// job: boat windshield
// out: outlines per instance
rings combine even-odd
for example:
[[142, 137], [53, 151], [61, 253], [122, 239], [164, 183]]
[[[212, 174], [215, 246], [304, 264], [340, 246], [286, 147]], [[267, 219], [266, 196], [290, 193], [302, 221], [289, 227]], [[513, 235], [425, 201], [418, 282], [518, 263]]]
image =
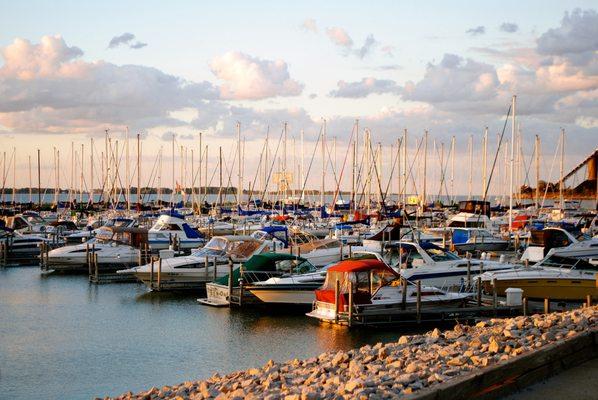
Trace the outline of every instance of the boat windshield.
[[223, 251], [226, 250], [228, 242], [225, 238], [219, 237], [214, 237], [205, 245], [204, 249], [208, 249], [219, 250]]
[[171, 223], [166, 223], [162, 221], [158, 221], [152, 228], [153, 231], [180, 231], [181, 227], [179, 225]]
[[282, 260], [276, 263], [276, 269], [281, 272], [295, 274], [303, 274], [313, 272], [317, 270], [310, 262], [306, 260], [289, 259], [287, 260]]
[[259, 248], [261, 244], [259, 241], [255, 241], [237, 241], [229, 242], [229, 245], [227, 251], [231, 256], [242, 258], [247, 258], [252, 255]]
[[192, 252], [191, 255], [197, 257], [217, 257], [222, 256], [226, 254], [224, 250], [222, 249], [216, 249], [205, 247], [202, 248]]
[[598, 271], [598, 265], [593, 265], [586, 261], [585, 260], [568, 257], [564, 257], [556, 255], [551, 255], [540, 262], [535, 266], [550, 267], [563, 268], [567, 268], [581, 270], [585, 270]]
[[454, 254], [453, 253], [447, 252], [439, 248], [427, 248], [429, 249], [425, 249], [426, 253], [432, 258], [432, 260], [436, 262], [449, 261], [459, 260], [460, 258]]
[[37, 215], [29, 215], [28, 214], [27, 219], [30, 223], [37, 224], [42, 224], [46, 222], [44, 219]]

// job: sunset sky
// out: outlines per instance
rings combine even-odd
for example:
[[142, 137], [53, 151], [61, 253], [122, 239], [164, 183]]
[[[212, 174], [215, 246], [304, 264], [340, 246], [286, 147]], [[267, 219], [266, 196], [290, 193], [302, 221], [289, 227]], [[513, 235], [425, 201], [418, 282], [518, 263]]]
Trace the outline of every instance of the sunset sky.
[[[68, 182], [71, 142], [88, 147], [92, 136], [102, 141], [105, 128], [121, 141], [127, 126], [132, 134], [143, 133], [143, 184], [148, 184], [149, 172], [161, 146], [165, 146], [164, 163], [169, 163], [171, 133], [175, 133], [177, 144], [198, 151], [198, 132], [204, 132], [204, 142], [210, 145], [210, 170], [215, 167], [217, 147], [222, 145], [228, 157], [235, 142], [237, 120], [246, 139], [246, 180], [252, 180], [268, 127], [274, 148], [284, 121], [289, 123], [289, 137], [298, 138], [301, 128], [305, 130], [307, 160], [324, 117], [329, 137], [337, 136], [339, 165], [343, 160], [354, 119], [359, 118], [361, 127], [371, 129], [373, 141], [385, 145], [383, 163], [389, 172], [391, 148], [405, 127], [410, 131], [410, 152], [414, 154], [417, 140], [427, 128], [430, 132], [429, 153], [432, 175], [439, 177], [432, 139], [448, 148], [451, 136], [456, 135], [458, 183], [463, 186], [467, 172], [467, 138], [473, 133], [477, 166], [484, 127], [489, 126], [492, 157], [512, 94], [517, 94], [524, 154], [531, 156], [534, 134], [541, 136], [544, 175], [548, 175], [561, 127], [566, 129], [566, 167], [570, 168], [598, 146], [598, 17], [596, 1], [399, 2], [395, 1], [363, 2], [204, 2], [114, 1], [92, 2], [60, 1], [4, 1], [0, 8], [0, 142], [9, 159], [15, 146], [17, 157], [17, 186], [28, 186], [27, 157], [40, 148], [44, 165], [43, 180], [51, 187], [52, 147], [60, 148], [63, 159], [63, 182]], [[170, 171], [165, 169], [163, 185], [170, 185]]]

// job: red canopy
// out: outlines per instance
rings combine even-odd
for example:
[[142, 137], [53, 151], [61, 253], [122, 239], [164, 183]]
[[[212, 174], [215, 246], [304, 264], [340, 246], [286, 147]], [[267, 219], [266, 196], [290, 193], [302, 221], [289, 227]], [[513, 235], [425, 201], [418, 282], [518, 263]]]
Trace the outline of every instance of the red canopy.
[[342, 261], [335, 265], [329, 268], [328, 271], [333, 272], [357, 272], [375, 270], [385, 271], [393, 274], [398, 277], [400, 275], [392, 269], [383, 262], [377, 259], [365, 259], [361, 260], [348, 260]]

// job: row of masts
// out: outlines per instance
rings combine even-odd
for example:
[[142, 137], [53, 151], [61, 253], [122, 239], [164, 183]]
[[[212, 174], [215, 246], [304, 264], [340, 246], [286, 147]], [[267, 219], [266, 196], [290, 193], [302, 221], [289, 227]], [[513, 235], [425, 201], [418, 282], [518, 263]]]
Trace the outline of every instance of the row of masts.
[[[359, 120], [355, 120], [340, 168], [338, 162], [338, 147], [336, 135], [329, 144], [326, 121], [322, 119], [322, 124], [312, 152], [306, 152], [304, 132], [300, 132], [300, 157], [297, 157], [296, 138], [288, 139], [288, 124], [284, 122], [281, 136], [272, 145], [268, 128], [254, 177], [245, 185], [245, 139], [242, 135], [241, 124], [236, 124], [236, 146], [229, 147], [229, 157], [224, 157], [222, 145], [218, 147], [216, 166], [209, 170], [209, 145], [203, 141], [203, 133], [199, 132], [199, 150], [176, 144], [176, 135], [172, 133], [171, 152], [171, 193], [169, 201], [174, 204], [178, 198], [195, 206], [208, 200], [208, 187], [218, 186], [217, 203], [222, 206], [229, 187], [233, 187], [232, 176], [236, 167], [237, 181], [235, 199], [237, 206], [243, 205], [243, 193], [251, 200], [291, 200], [295, 202], [316, 201], [316, 190], [307, 190], [307, 183], [318, 148], [321, 156], [321, 179], [319, 191], [319, 204], [326, 204], [326, 194], [334, 194], [333, 203], [348, 190], [341, 191], [341, 186], [350, 187], [349, 200], [352, 205], [370, 210], [373, 198], [379, 205], [393, 200], [398, 204], [407, 204], [409, 194], [414, 194], [425, 203], [435, 199], [455, 202], [455, 177], [456, 137], [452, 136], [447, 151], [443, 142], [432, 141], [432, 158], [429, 154], [429, 134], [427, 129], [421, 137], [415, 139], [416, 151], [408, 151], [409, 133], [406, 128], [391, 146], [386, 169], [382, 169], [384, 148], [380, 142], [373, 143], [371, 131], [367, 128], [360, 131]], [[123, 141], [106, 129], [102, 151], [91, 137], [87, 151], [84, 143], [71, 143], [68, 201], [83, 203], [85, 192], [92, 201], [101, 200], [112, 203], [125, 202], [128, 209], [142, 201], [142, 143], [140, 133], [133, 139], [126, 128]], [[514, 182], [530, 183], [528, 166], [523, 153], [521, 129], [515, 122], [515, 96], [512, 105], [512, 138], [501, 145], [501, 134], [497, 134], [497, 157], [502, 153], [504, 169], [495, 168], [495, 187], [501, 188], [503, 202], [508, 195], [511, 208], [514, 201], [521, 202], [521, 192], [514, 187]], [[145, 187], [157, 187], [157, 198], [162, 199], [164, 145], [154, 157], [151, 173], [143, 175]], [[6, 150], [2, 158], [2, 187], [1, 198], [4, 203], [8, 174], [12, 164], [13, 180], [12, 199], [16, 198], [17, 153], [15, 147], [7, 160]], [[487, 126], [483, 132], [482, 149], [482, 165], [480, 198], [485, 198], [488, 192], [490, 173], [488, 166], [489, 133]], [[53, 147], [54, 204], [60, 201], [61, 182], [66, 182], [61, 161], [61, 150]], [[535, 202], [539, 205], [542, 197], [540, 190], [540, 171], [541, 149], [540, 138], [536, 134], [532, 156], [535, 160], [536, 176]], [[470, 134], [468, 142], [469, 162], [468, 199], [473, 199], [474, 155], [474, 137]], [[563, 201], [564, 145], [564, 129], [559, 144], [561, 156], [560, 164], [559, 197]], [[438, 191], [431, 194], [429, 184], [430, 162], [436, 163]], [[32, 161], [28, 154], [29, 182], [29, 201], [33, 203]], [[40, 150], [37, 150], [38, 186], [38, 200], [41, 204], [41, 183]], [[292, 148], [292, 167], [288, 163], [288, 147]], [[135, 202], [132, 196], [133, 181], [135, 183]], [[179, 175], [177, 180], [177, 157], [179, 162]], [[216, 173], [218, 177], [217, 186], [214, 181]], [[389, 194], [395, 186], [395, 195]]]

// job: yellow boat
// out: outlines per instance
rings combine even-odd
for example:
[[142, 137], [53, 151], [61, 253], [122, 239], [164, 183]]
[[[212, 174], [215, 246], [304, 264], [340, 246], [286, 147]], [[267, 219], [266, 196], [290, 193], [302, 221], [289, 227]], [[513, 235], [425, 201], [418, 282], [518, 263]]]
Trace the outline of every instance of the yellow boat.
[[548, 298], [552, 300], [583, 301], [590, 295], [594, 300], [598, 299], [598, 268], [584, 260], [564, 257], [550, 254], [544, 259], [532, 267], [524, 267], [513, 270], [484, 273], [481, 277], [484, 290], [491, 294], [495, 287], [498, 295], [505, 295], [506, 288], [519, 288], [523, 290], [523, 296], [532, 299], [543, 299]]

